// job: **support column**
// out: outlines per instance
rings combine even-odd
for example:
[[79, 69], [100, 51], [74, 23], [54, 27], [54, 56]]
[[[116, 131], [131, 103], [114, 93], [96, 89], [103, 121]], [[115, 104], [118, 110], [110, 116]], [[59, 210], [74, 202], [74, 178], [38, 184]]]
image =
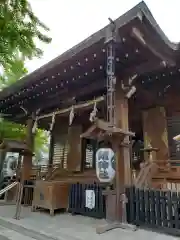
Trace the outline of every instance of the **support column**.
[[[31, 155], [27, 155], [25, 156], [24, 156], [23, 160], [23, 164], [22, 179], [25, 180], [29, 180], [30, 178], [32, 166], [32, 157]], [[33, 121], [32, 119], [28, 119], [27, 121], [26, 138], [26, 143], [30, 150], [33, 152], [34, 148], [34, 134], [32, 133]]]
[[[154, 148], [158, 148], [157, 155], [156, 154], [157, 160], [168, 160], [169, 158], [168, 138], [167, 131], [167, 126], [166, 115], [164, 107], [156, 106], [158, 107], [147, 109], [149, 110], [143, 111], [143, 129], [145, 148], [149, 147], [149, 145]], [[147, 160], [147, 156], [145, 156], [145, 160]]]
[[69, 150], [67, 158], [67, 166], [68, 170], [79, 171], [81, 170], [81, 140], [80, 136], [82, 133], [82, 126], [78, 125], [74, 126], [70, 126], [68, 138]]
[[[117, 160], [116, 161], [117, 165], [118, 164], [117, 168], [118, 172], [117, 177], [119, 178], [120, 184], [120, 185], [124, 186], [125, 185], [131, 185], [132, 179], [131, 173], [130, 154], [130, 149], [127, 147], [120, 147], [116, 155]], [[116, 114], [116, 126], [126, 131], [130, 130], [129, 129], [128, 109], [128, 100], [125, 96], [121, 88], [120, 84], [117, 84], [116, 89], [116, 98], [115, 102]], [[128, 144], [129, 141], [129, 137], [125, 137], [127, 138], [125, 139]]]
[[49, 160], [48, 164], [52, 165], [53, 163], [54, 148], [54, 132], [53, 130], [50, 137], [49, 150]]

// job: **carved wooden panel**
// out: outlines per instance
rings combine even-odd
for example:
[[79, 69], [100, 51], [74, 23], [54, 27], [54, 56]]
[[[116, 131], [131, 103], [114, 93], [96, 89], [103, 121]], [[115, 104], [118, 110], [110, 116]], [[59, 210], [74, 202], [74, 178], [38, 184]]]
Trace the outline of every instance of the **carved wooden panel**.
[[54, 150], [53, 159], [53, 164], [57, 164], [66, 162], [67, 155], [66, 142], [66, 135], [62, 135], [60, 136], [56, 136], [53, 147], [54, 148], [53, 152]]
[[67, 162], [68, 144], [67, 140], [68, 130], [68, 125], [64, 123], [63, 125], [61, 122], [57, 121], [54, 128], [53, 133], [53, 164], [62, 164], [62, 167], [66, 167], [67, 166]]
[[157, 107], [149, 109], [143, 112], [143, 123], [144, 143], [146, 148], [150, 145], [155, 148], [158, 148], [159, 150], [157, 153], [157, 159], [162, 160], [168, 160], [169, 158], [169, 151], [168, 142], [167, 127], [166, 116], [164, 107], [158, 107], [157, 105]]

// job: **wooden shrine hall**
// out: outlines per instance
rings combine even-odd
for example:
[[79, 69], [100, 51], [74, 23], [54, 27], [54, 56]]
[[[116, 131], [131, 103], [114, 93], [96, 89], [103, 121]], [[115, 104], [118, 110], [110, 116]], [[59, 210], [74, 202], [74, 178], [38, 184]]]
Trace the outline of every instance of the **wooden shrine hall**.
[[[67, 208], [68, 201], [69, 185], [77, 182], [86, 184], [98, 182], [95, 169], [95, 153], [101, 143], [99, 139], [105, 133], [116, 137], [116, 176], [115, 187], [135, 184], [139, 186], [166, 187], [170, 183], [176, 183], [180, 181], [178, 160], [180, 160], [180, 153], [178, 143], [172, 138], [180, 133], [180, 108], [178, 103], [180, 99], [179, 93], [180, 59], [179, 44], [175, 44], [169, 41], [156, 22], [145, 3], [143, 1], [113, 22], [110, 18], [110, 24], [105, 27], [58, 57], [12, 85], [0, 92], [0, 111], [8, 120], [27, 125], [27, 143], [30, 149], [33, 149], [33, 140], [37, 127], [50, 131], [49, 164], [47, 170], [43, 175], [43, 181], [41, 173], [36, 177], [36, 188], [33, 201], [34, 206], [50, 208], [51, 213], [58, 208]], [[23, 162], [24, 180], [31, 180], [32, 170], [32, 156], [25, 156]], [[53, 208], [46, 206], [38, 196], [40, 191], [44, 191], [44, 199], [50, 199], [49, 195], [59, 195], [54, 198], [56, 202]], [[143, 143], [143, 147], [134, 148], [137, 139]]]

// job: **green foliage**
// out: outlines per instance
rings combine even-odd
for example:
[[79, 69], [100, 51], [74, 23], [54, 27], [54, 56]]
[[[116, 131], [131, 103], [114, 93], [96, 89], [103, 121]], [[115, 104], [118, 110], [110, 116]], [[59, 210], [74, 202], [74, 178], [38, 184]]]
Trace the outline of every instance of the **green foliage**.
[[[26, 138], [26, 126], [25, 126], [7, 121], [8, 120], [1, 119], [0, 124], [0, 138], [1, 142], [4, 138], [7, 139], [25, 140]], [[42, 153], [47, 153], [48, 151], [48, 146], [47, 148], [48, 140], [48, 136], [46, 132], [40, 129], [39, 128], [36, 132], [35, 141], [35, 156], [37, 159], [36, 163], [39, 162], [42, 157]]]
[[[41, 49], [37, 48], [37, 41], [46, 43], [50, 43], [51, 39], [44, 33], [49, 30], [35, 15], [32, 10], [30, 4], [27, 0], [0, 0], [0, 65], [2, 68], [2, 73], [0, 76], [0, 90], [12, 84], [18, 80], [27, 73], [24, 63], [26, 59], [31, 59], [34, 57], [41, 57], [42, 53], [43, 53]], [[4, 138], [15, 139], [25, 139], [26, 132], [26, 128], [24, 126], [14, 123], [5, 120], [0, 118], [0, 140], [3, 140]], [[36, 156], [40, 156], [43, 151], [47, 151], [47, 142], [48, 138], [45, 132], [41, 130], [38, 130], [36, 135], [35, 144], [35, 148]]]
[[27, 0], [0, 0], [0, 59], [0, 63], [6, 71], [13, 63], [17, 58], [17, 54], [19, 59], [25, 60], [26, 58], [31, 59], [35, 56], [35, 57], [39, 57], [43, 54], [42, 50], [36, 47], [36, 41], [39, 40], [44, 43], [48, 43], [52, 40], [48, 36], [42, 33], [49, 30], [35, 15], [32, 11], [30, 4]]
[[18, 58], [12, 62], [6, 70], [0, 77], [0, 88], [3, 89], [5, 87], [7, 87], [14, 83], [18, 80], [28, 72], [24, 65], [24, 61]]
[[4, 138], [9, 139], [14, 139], [21, 140], [25, 139], [25, 127], [19, 124], [14, 123], [7, 121], [3, 119], [1, 119], [0, 124], [0, 136], [1, 142]]

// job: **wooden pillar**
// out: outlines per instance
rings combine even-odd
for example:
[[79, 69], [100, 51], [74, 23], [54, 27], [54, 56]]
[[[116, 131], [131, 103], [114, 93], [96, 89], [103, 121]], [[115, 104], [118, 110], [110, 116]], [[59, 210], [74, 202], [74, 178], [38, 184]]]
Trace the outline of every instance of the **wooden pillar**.
[[[32, 157], [31, 155], [27, 155], [25, 156], [24, 156], [23, 160], [23, 164], [22, 179], [25, 180], [29, 180], [30, 178], [32, 166]], [[34, 148], [34, 134], [32, 133], [33, 121], [32, 119], [28, 119], [27, 122], [27, 127], [26, 131], [27, 129], [26, 136], [26, 143], [30, 150], [33, 152]]]
[[[157, 160], [168, 160], [169, 158], [168, 138], [167, 131], [167, 126], [166, 115], [164, 107], [156, 106], [158, 107], [147, 109], [149, 110], [143, 111], [143, 129], [145, 148], [147, 148], [150, 146], [153, 148], [158, 148], [157, 155], [156, 153]], [[145, 161], [148, 161], [147, 156], [145, 156]]]
[[49, 165], [52, 165], [53, 163], [54, 148], [54, 132], [53, 130], [50, 137], [49, 150]]
[[5, 161], [6, 155], [6, 150], [4, 149], [0, 149], [0, 183], [1, 185], [4, 176], [3, 175], [3, 166]]
[[81, 169], [81, 140], [80, 136], [82, 132], [82, 126], [80, 125], [76, 125], [74, 126], [70, 126], [70, 129], [68, 137], [69, 150], [67, 158], [67, 166], [68, 170], [73, 170], [80, 171]]
[[[127, 147], [118, 147], [118, 151], [116, 153], [116, 159], [117, 157], [116, 164], [117, 164], [116, 168], [118, 172], [115, 176], [119, 178], [120, 185], [122, 186], [127, 185], [131, 185], [132, 179], [131, 173], [130, 154], [130, 149]], [[116, 99], [115, 103], [116, 113], [116, 126], [126, 131], [130, 130], [129, 129], [128, 109], [128, 100], [125, 96], [122, 90], [120, 85], [117, 84], [116, 91]], [[126, 137], [125, 141], [128, 142], [129, 142], [129, 137]]]

